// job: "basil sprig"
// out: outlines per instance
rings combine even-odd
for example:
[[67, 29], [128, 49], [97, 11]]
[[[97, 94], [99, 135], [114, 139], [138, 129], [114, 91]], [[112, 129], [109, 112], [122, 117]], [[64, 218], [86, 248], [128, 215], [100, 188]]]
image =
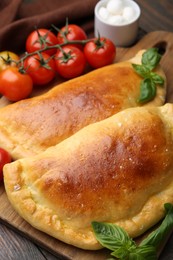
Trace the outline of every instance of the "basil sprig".
[[[138, 245], [135, 242], [132, 238], [130, 238], [126, 231], [122, 228], [114, 224], [92, 221], [92, 227], [96, 238], [102, 246], [112, 251], [111, 256], [124, 260], [157, 260], [157, 251], [159, 247], [164, 241], [167, 236], [173, 228], [173, 205], [169, 203], [164, 205], [166, 211], [166, 215], [160, 226], [154, 231]], [[116, 258], [112, 258], [108, 260], [115, 259]]]
[[161, 55], [158, 53], [158, 49], [156, 48], [151, 48], [144, 52], [142, 56], [141, 65], [136, 64], [132, 64], [132, 65], [134, 69], [143, 79], [140, 84], [140, 95], [138, 101], [140, 103], [144, 103], [153, 100], [156, 95], [156, 85], [158, 85], [162, 86], [164, 83], [164, 78], [152, 71], [157, 67], [161, 59]]

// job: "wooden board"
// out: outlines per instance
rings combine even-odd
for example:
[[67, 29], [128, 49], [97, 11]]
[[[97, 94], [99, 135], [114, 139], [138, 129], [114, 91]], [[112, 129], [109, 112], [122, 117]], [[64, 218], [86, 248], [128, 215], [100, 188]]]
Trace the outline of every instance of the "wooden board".
[[[61, 257], [62, 259], [85, 260], [98, 260], [104, 260], [108, 258], [111, 253], [104, 249], [97, 251], [88, 251], [82, 250], [66, 244], [47, 235], [33, 228], [20, 217], [18, 215], [13, 209], [8, 201], [4, 188], [3, 183], [0, 186], [0, 221], [5, 224], [9, 226], [26, 237], [40, 246], [44, 247], [46, 249], [57, 256]], [[131, 48], [117, 48], [116, 62], [128, 59], [132, 57], [141, 49], [146, 49], [152, 47], [157, 47], [164, 53], [161, 62], [161, 64], [166, 74], [168, 83], [167, 86], [167, 102], [173, 102], [173, 38], [173, 33], [166, 32], [160, 31], [156, 31], [158, 32], [153, 32], [147, 35]], [[5, 105], [6, 101], [5, 99], [0, 99], [0, 106]], [[160, 251], [163, 249], [161, 247]], [[55, 84], [56, 82], [52, 83]]]

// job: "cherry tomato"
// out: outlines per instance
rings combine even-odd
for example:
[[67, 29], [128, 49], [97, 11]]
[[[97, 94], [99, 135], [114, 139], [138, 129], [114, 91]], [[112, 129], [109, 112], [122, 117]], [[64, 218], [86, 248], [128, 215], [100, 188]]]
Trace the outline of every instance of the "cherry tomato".
[[82, 51], [79, 49], [73, 46], [64, 46], [61, 51], [58, 51], [55, 56], [55, 60], [57, 71], [61, 76], [67, 79], [73, 78], [81, 75], [84, 71], [86, 64], [86, 60], [84, 55]]
[[48, 55], [45, 53], [43, 53], [39, 55], [37, 54], [30, 56], [24, 61], [24, 68], [28, 74], [29, 74], [32, 79], [34, 84], [39, 85], [43, 85], [48, 83], [54, 78], [56, 74], [56, 70], [55, 61]]
[[0, 71], [1, 71], [7, 68], [8, 67], [15, 67], [18, 65], [13, 61], [19, 61], [19, 56], [16, 54], [12, 52], [8, 51], [2, 51], [4, 52], [0, 52]]
[[4, 180], [3, 179], [3, 169], [4, 165], [11, 162], [11, 157], [10, 155], [7, 151], [2, 148], [0, 148], [0, 181]]
[[20, 73], [16, 67], [10, 67], [0, 72], [0, 93], [5, 96], [5, 97], [11, 101], [18, 101], [25, 98], [29, 96], [32, 91], [33, 85], [33, 84], [32, 80], [30, 76], [26, 74]]
[[[27, 38], [26, 43], [26, 49], [28, 53], [34, 52], [41, 49], [46, 46], [52, 46], [57, 44], [58, 42], [57, 37], [50, 31], [46, 29], [39, 29], [37, 30], [33, 30], [35, 31], [31, 32]], [[52, 49], [44, 51], [49, 55], [52, 55], [56, 53], [57, 49], [55, 48]]]
[[111, 64], [114, 61], [116, 53], [116, 48], [114, 44], [109, 39], [102, 37], [101, 38], [97, 38], [87, 43], [86, 44], [84, 48], [84, 53], [87, 60], [91, 67], [96, 68], [103, 67], [103, 66]]
[[[73, 24], [69, 24], [69, 25], [64, 26], [57, 35], [58, 43], [61, 44], [65, 42], [66, 40], [70, 41], [79, 40], [86, 40], [87, 38], [87, 36], [85, 32], [82, 28], [78, 26]], [[83, 49], [83, 46], [80, 44], [74, 44], [73, 46], [77, 47], [81, 49]]]

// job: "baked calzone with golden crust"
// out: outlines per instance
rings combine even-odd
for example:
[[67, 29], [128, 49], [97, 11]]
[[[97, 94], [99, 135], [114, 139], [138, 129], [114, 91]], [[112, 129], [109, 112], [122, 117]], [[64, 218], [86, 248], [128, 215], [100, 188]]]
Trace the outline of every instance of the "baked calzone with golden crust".
[[[24, 100], [0, 109], [0, 146], [8, 151], [14, 159], [21, 158], [40, 153], [49, 147], [58, 143], [75, 133], [86, 125], [103, 120], [126, 108], [139, 106], [137, 100], [139, 96], [141, 77], [139, 77], [132, 67], [132, 63], [140, 63], [143, 51], [140, 51], [136, 57], [129, 61], [119, 63], [95, 70], [83, 76], [70, 80], [55, 87], [47, 93], [30, 99]], [[166, 80], [163, 72], [159, 66], [157, 66], [156, 72], [165, 78], [165, 87], [158, 87], [156, 96], [153, 100], [145, 105], [161, 105], [165, 102], [166, 84]]]
[[97, 221], [115, 223], [121, 226], [133, 237], [140, 235], [157, 222], [164, 216], [164, 203], [173, 203], [173, 104], [167, 104], [162, 107], [144, 107], [130, 108], [102, 121], [89, 125], [55, 146], [49, 148], [44, 152], [38, 155], [21, 159], [4, 166], [4, 180], [6, 192], [11, 203], [19, 214], [34, 227], [60, 240], [80, 248], [95, 250], [101, 247], [96, 240], [91, 227], [91, 221]]

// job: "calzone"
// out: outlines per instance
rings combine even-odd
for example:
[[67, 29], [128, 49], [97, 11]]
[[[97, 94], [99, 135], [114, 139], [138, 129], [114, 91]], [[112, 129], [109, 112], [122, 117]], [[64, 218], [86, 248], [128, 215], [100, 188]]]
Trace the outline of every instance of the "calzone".
[[161, 107], [142, 107], [130, 108], [104, 120], [85, 127], [72, 136], [38, 155], [20, 159], [4, 166], [4, 179], [7, 195], [12, 205], [19, 214], [34, 227], [60, 240], [80, 248], [95, 250], [101, 247], [96, 240], [91, 227], [91, 221], [97, 221], [115, 223], [125, 229], [131, 237], [137, 237], [158, 222], [164, 215], [164, 203], [173, 203], [173, 104], [167, 104]]
[[[129, 61], [119, 63], [95, 70], [87, 74], [56, 86], [47, 93], [30, 99], [24, 100], [0, 109], [0, 146], [8, 151], [14, 159], [16, 159], [40, 153], [50, 146], [55, 145], [78, 131], [85, 126], [98, 121], [105, 119], [122, 110], [129, 107], [135, 107], [140, 105], [137, 101], [140, 91], [140, 87], [141, 77], [137, 75], [133, 68], [131, 63], [140, 63], [143, 52], [139, 52], [136, 57]], [[157, 87], [157, 94], [152, 102], [147, 103], [147, 105], [162, 105], [165, 100], [166, 87]], [[164, 74], [159, 65], [155, 71], [165, 78]]]

